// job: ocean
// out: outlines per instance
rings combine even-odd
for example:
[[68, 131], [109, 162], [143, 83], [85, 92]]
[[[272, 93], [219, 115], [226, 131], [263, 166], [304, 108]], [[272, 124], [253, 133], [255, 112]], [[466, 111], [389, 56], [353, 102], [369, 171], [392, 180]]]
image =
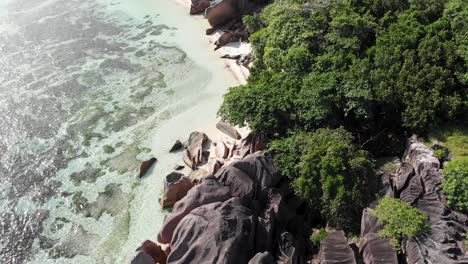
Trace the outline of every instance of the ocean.
[[[202, 130], [216, 122], [216, 112], [228, 87], [238, 84], [217, 56], [203, 34], [207, 24], [201, 17], [189, 17], [187, 9], [171, 0], [1, 0], [0, 7], [0, 263], [10, 264], [25, 263], [125, 263], [139, 244], [147, 239], [155, 239], [165, 213], [158, 204], [163, 178], [177, 164], [181, 163], [180, 154], [169, 154], [168, 150], [176, 139], [185, 140], [192, 130]], [[140, 162], [154, 156], [159, 160], [146, 177], [140, 180], [136, 177]]]

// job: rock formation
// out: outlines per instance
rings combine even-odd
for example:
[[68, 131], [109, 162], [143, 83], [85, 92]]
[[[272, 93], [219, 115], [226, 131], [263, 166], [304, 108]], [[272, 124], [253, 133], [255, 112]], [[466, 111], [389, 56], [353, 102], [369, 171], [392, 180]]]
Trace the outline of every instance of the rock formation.
[[151, 167], [156, 163], [157, 159], [154, 157], [151, 158], [151, 159], [144, 161], [141, 163], [139, 173], [139, 178], [142, 178]]
[[224, 122], [218, 122], [215, 127], [227, 135], [237, 140], [241, 139], [241, 137], [240, 135], [235, 128], [228, 124]]
[[172, 207], [178, 200], [182, 199], [193, 186], [193, 183], [186, 177], [182, 174], [177, 172], [173, 172], [165, 177], [164, 182], [163, 197], [159, 200], [163, 208]]
[[184, 147], [184, 145], [180, 140], [176, 140], [176, 141], [169, 151], [171, 153], [177, 152], [183, 149]]
[[353, 250], [349, 246], [346, 238], [343, 231], [335, 231], [327, 236], [321, 243], [320, 248], [319, 257], [318, 259], [320, 264], [342, 263], [343, 264], [355, 264], [356, 262], [355, 256]]
[[180, 221], [175, 230], [171, 242], [171, 252], [168, 257], [168, 263], [184, 263], [188, 264], [193, 263], [224, 263], [228, 264], [247, 263], [254, 253], [255, 220], [252, 211], [243, 205], [239, 198], [232, 198], [224, 202], [211, 203], [197, 208], [192, 211]]
[[[275, 259], [288, 263], [304, 263], [305, 244], [308, 239], [308, 210], [304, 210], [305, 203], [293, 195], [289, 188], [284, 188], [284, 183], [274, 167], [271, 156], [259, 153], [249, 154], [251, 148], [246, 146], [247, 142], [256, 142], [251, 135], [245, 142], [246, 156], [242, 159], [232, 161], [229, 165], [221, 167], [215, 175], [202, 177], [200, 183], [192, 188], [185, 197], [175, 203], [172, 213], [168, 214], [158, 235], [158, 242], [165, 244], [171, 249], [167, 259], [168, 263], [249, 263], [270, 263]], [[257, 252], [269, 252], [261, 254], [254, 258]]]
[[195, 167], [207, 161], [209, 154], [208, 149], [210, 144], [208, 138], [205, 133], [197, 132], [193, 132], [190, 136], [188, 140], [186, 148], [183, 154], [183, 160], [190, 168], [195, 169]]
[[363, 258], [365, 264], [398, 264], [397, 254], [396, 251], [390, 243], [390, 239], [380, 237], [378, 234], [382, 227], [378, 222], [377, 218], [369, 213], [370, 208], [363, 209], [361, 224], [361, 238], [359, 250]]
[[468, 229], [468, 221], [467, 217], [450, 209], [446, 204], [446, 198], [440, 187], [442, 179], [439, 161], [434, 155], [433, 150], [425, 145], [414, 136], [408, 140], [404, 157], [405, 163], [403, 163], [394, 182], [395, 197], [400, 199], [414, 206], [424, 212], [429, 216], [430, 231], [426, 234], [404, 240], [401, 247], [404, 254], [406, 255], [408, 264], [419, 263], [468, 263], [468, 259], [461, 247], [463, 236]]

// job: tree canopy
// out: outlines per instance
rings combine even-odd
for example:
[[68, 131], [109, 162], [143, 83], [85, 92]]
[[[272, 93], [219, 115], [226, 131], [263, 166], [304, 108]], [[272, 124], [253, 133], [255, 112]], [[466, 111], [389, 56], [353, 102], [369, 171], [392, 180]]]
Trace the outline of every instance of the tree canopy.
[[378, 218], [379, 222], [383, 225], [383, 229], [380, 231], [380, 235], [391, 238], [392, 244], [399, 250], [401, 242], [404, 237], [412, 237], [424, 233], [428, 227], [427, 220], [428, 222], [428, 216], [423, 212], [411, 206], [400, 200], [386, 196], [380, 200], [379, 204], [374, 211], [370, 212]]
[[441, 123], [462, 118], [467, 111], [468, 57], [468, 6], [461, 0], [434, 0], [430, 1], [416, 0], [337, 0], [333, 1], [313, 0], [283, 0], [272, 2], [261, 13], [244, 19], [250, 30], [254, 32], [250, 39], [253, 47], [255, 59], [248, 84], [229, 89], [219, 113], [222, 118], [237, 125], [248, 125], [255, 130], [270, 135], [285, 135], [288, 130], [310, 131], [322, 127], [334, 128], [342, 126], [358, 135], [363, 142], [382, 131], [398, 133], [405, 132], [421, 132]]
[[369, 159], [367, 151], [361, 149], [353, 144], [353, 139], [351, 134], [342, 128], [334, 129], [319, 129], [313, 133], [298, 133], [284, 139], [273, 141], [270, 147], [273, 151], [276, 164], [282, 174], [290, 178], [296, 194], [309, 202], [311, 208], [321, 215], [331, 226], [348, 231], [358, 231], [362, 209], [367, 205], [372, 191], [369, 187], [369, 178], [372, 174], [373, 162]]

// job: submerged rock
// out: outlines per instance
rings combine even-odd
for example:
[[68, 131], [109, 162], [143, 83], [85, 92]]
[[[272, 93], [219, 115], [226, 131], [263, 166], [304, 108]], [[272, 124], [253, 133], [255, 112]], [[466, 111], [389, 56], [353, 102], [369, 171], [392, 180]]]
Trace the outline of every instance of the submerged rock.
[[140, 178], [142, 178], [146, 173], [157, 161], [158, 160], [154, 157], [153, 157], [150, 159], [142, 162], [140, 166], [139, 177]]
[[174, 166], [174, 170], [181, 170], [185, 168], [185, 166], [183, 165], [177, 164]]
[[176, 141], [169, 151], [171, 153], [177, 152], [183, 149], [184, 145], [180, 140], [176, 140]]
[[173, 172], [165, 177], [164, 182], [164, 190], [162, 198], [161, 197], [160, 202], [163, 208], [172, 207], [175, 203], [186, 195], [189, 190], [193, 187], [193, 183], [186, 177], [182, 174], [177, 172]]

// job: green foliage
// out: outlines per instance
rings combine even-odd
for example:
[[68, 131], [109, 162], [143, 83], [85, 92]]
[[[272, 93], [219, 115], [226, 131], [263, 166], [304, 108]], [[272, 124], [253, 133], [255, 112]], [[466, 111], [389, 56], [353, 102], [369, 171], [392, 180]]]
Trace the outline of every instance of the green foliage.
[[428, 135], [426, 142], [426, 144], [430, 146], [433, 142], [438, 141], [444, 146], [448, 148], [451, 153], [452, 153], [455, 160], [464, 159], [468, 159], [468, 128], [466, 125], [452, 126], [446, 126], [448, 125], [432, 130]]
[[411, 206], [400, 200], [386, 196], [380, 200], [379, 204], [374, 211], [370, 212], [377, 217], [379, 221], [383, 226], [383, 228], [380, 232], [380, 236], [391, 238], [391, 241], [395, 248], [399, 250], [401, 241], [404, 237], [412, 237], [424, 233], [428, 227], [427, 223], [428, 217], [425, 213]]
[[291, 178], [295, 193], [308, 201], [312, 209], [321, 214], [331, 226], [348, 231], [359, 231], [359, 221], [362, 210], [367, 204], [370, 192], [368, 184], [369, 178], [372, 174], [373, 163], [369, 158], [367, 152], [357, 147], [353, 142], [352, 135], [343, 128], [333, 129], [320, 129], [313, 133], [298, 133], [284, 139], [273, 141], [270, 147], [275, 152], [274, 159], [281, 174]]
[[318, 246], [320, 246], [321, 241], [325, 239], [329, 234], [324, 228], [322, 228], [315, 232], [311, 235], [310, 239], [313, 245]]
[[259, 14], [244, 19], [253, 32], [251, 37], [255, 58], [248, 84], [228, 91], [219, 113], [222, 118], [236, 125], [249, 125], [252, 129], [271, 135], [283, 135], [289, 130], [309, 131], [322, 127], [343, 127], [358, 134], [361, 143], [384, 130], [389, 133], [420, 132], [447, 121], [461, 119], [468, 109], [467, 91], [468, 41], [468, 7], [463, 0], [422, 0], [396, 1], [366, 0], [336, 1], [310, 0], [306, 1], [282, 0], [269, 5]]
[[468, 213], [468, 159], [459, 159], [448, 163], [448, 164], [443, 171], [444, 181], [441, 185], [444, 191], [447, 196], [449, 205], [464, 213]]
[[445, 148], [442, 148], [434, 150], [434, 156], [440, 161], [444, 161], [446, 158], [448, 154], [446, 149]]

